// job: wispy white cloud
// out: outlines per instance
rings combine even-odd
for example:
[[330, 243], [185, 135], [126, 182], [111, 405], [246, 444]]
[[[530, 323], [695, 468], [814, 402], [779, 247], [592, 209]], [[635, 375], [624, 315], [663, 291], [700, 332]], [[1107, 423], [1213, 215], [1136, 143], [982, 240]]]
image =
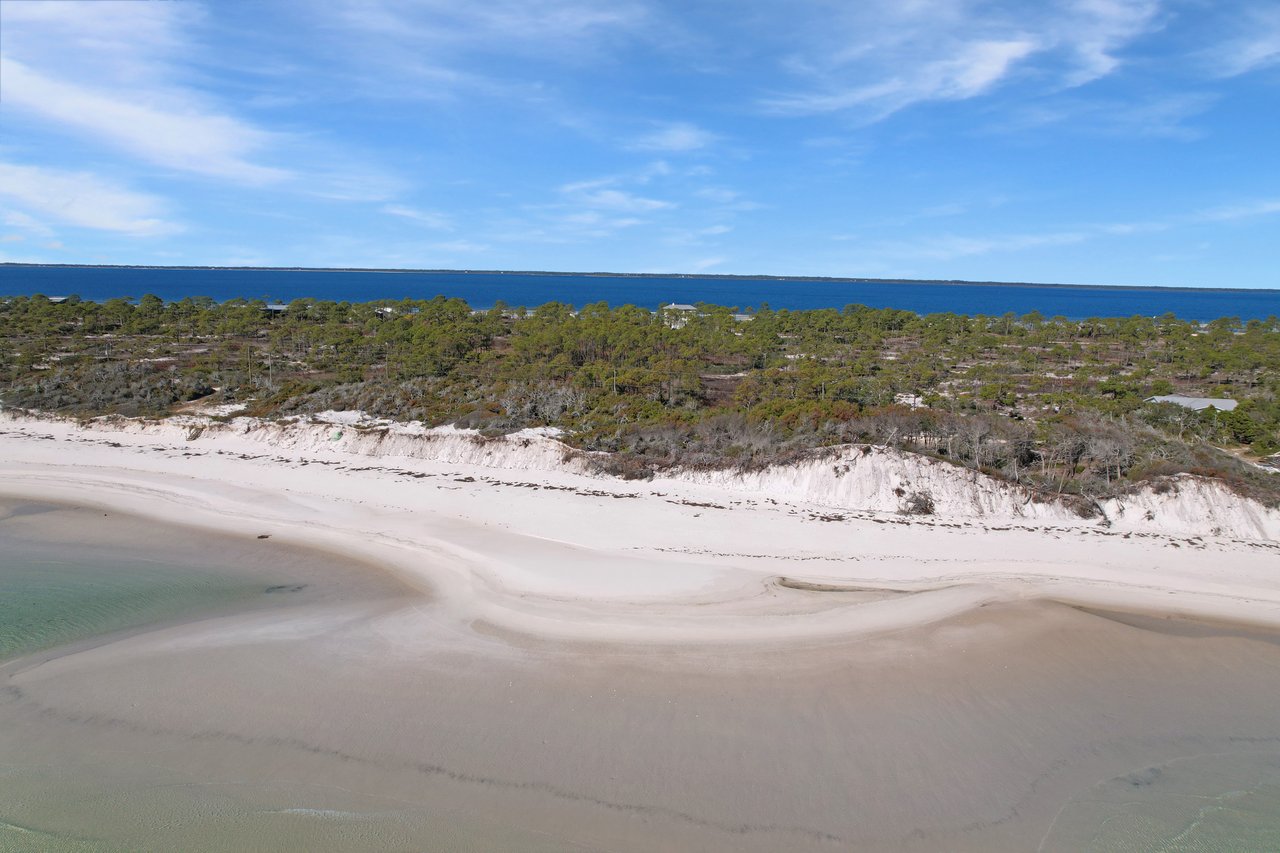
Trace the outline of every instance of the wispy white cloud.
[[449, 230], [453, 227], [450, 218], [445, 214], [434, 211], [425, 211], [405, 205], [394, 204], [381, 207], [382, 213], [406, 219], [424, 227], [439, 230]]
[[925, 66], [924, 73], [918, 80], [917, 85], [924, 84], [923, 92], [929, 99], [956, 100], [971, 98], [984, 92], [1006, 76], [1013, 65], [1038, 49], [1038, 43], [1028, 37], [1004, 40], [983, 40], [964, 45], [958, 56]]
[[676, 206], [673, 202], [643, 196], [619, 187], [625, 184], [647, 184], [656, 176], [662, 176], [670, 173], [670, 167], [662, 160], [630, 175], [614, 175], [568, 183], [560, 187], [560, 193], [571, 205], [581, 208], [629, 213], [645, 213], [672, 208]]
[[727, 188], [719, 187], [704, 187], [693, 192], [696, 197], [720, 204], [727, 204], [737, 201], [742, 196], [739, 192]]
[[671, 179], [674, 171], [665, 161], [657, 160], [633, 171], [568, 182], [556, 188], [557, 198], [549, 203], [523, 205], [528, 218], [509, 218], [494, 224], [488, 237], [495, 241], [511, 243], [569, 244], [597, 241], [652, 224], [659, 218], [667, 218], [679, 205], [674, 201], [655, 197], [647, 191], [641, 192], [636, 190]]
[[586, 207], [625, 212], [649, 212], [671, 208], [676, 205], [672, 202], [640, 196], [623, 190], [613, 189], [600, 189], [592, 191], [575, 193], [572, 200]]
[[1280, 214], [1280, 199], [1266, 199], [1205, 210], [1195, 214], [1192, 218], [1198, 221], [1211, 222], [1221, 222], [1255, 218]]
[[668, 245], [685, 247], [692, 246], [704, 246], [710, 244], [718, 247], [724, 244], [723, 240], [714, 239], [732, 233], [734, 229], [730, 226], [723, 224], [717, 224], [712, 226], [688, 228], [670, 227], [662, 238], [662, 242]]
[[614, 61], [618, 52], [634, 40], [647, 38], [651, 11], [646, 0], [491, 0], [481, 3], [460, 3], [449, 0], [335, 0], [309, 6], [300, 24], [313, 29], [332, 61], [327, 73], [335, 75], [346, 88], [357, 87], [365, 97], [412, 101], [460, 102], [478, 97], [539, 104], [543, 115], [563, 111], [562, 123], [570, 124], [583, 118], [557, 103], [558, 92], [545, 81], [552, 69]]
[[[198, 3], [102, 2], [28, 2], [4, 3], [4, 56], [0, 58], [0, 91], [7, 122], [63, 132], [107, 156], [113, 153], [156, 167], [155, 177], [193, 176], [332, 199], [357, 201], [384, 200], [402, 191], [405, 182], [378, 166], [372, 154], [334, 143], [332, 134], [311, 129], [272, 130], [247, 114], [260, 90], [238, 100], [227, 93], [241, 91], [242, 80], [224, 76], [221, 56], [203, 40], [212, 37], [206, 7]], [[279, 63], [293, 75], [299, 70], [282, 59]]]
[[19, 229], [37, 237], [53, 237], [54, 231], [47, 224], [21, 211], [4, 211], [2, 219], [7, 226]]
[[712, 203], [718, 210], [726, 213], [745, 212], [761, 209], [763, 205], [757, 202], [745, 198], [741, 192], [725, 187], [714, 186], [710, 187], [702, 187], [692, 192], [695, 199]]
[[488, 250], [489, 246], [477, 242], [466, 240], [453, 240], [428, 244], [427, 248], [436, 252], [459, 253], [467, 254], [484, 252]]
[[156, 3], [127, 0], [98, 0], [91, 2], [30, 2], [4, 2], [3, 13], [5, 53], [32, 65], [52, 64], [68, 76], [80, 79], [95, 79], [102, 85], [155, 85], [159, 64], [178, 61], [195, 53], [195, 46], [183, 35], [186, 29], [204, 17], [199, 3]]
[[667, 124], [634, 140], [629, 146], [635, 150], [672, 152], [676, 153], [694, 151], [708, 147], [716, 141], [716, 135], [693, 124], [681, 122]]
[[851, 5], [833, 20], [822, 15], [827, 31], [808, 33], [806, 54], [792, 57], [787, 68], [809, 83], [799, 90], [765, 99], [761, 104], [772, 113], [801, 115], [851, 111], [869, 121], [879, 120], [908, 107], [930, 101], [962, 101], [984, 95], [1012, 79], [1021, 68], [1042, 89], [1079, 86], [1110, 74], [1120, 65], [1119, 52], [1133, 40], [1157, 27], [1158, 0], [1060, 0], [1054, 3], [1009, 5], [981, 0], [927, 0], [905, 3], [878, 0]]
[[[997, 207], [1004, 202], [994, 199], [989, 199], [982, 202], [947, 202], [932, 205], [916, 210], [894, 215], [886, 212], [875, 217], [875, 228], [900, 228], [934, 220], [955, 217], [969, 213], [975, 206], [985, 209]], [[839, 242], [855, 241], [861, 238], [857, 233], [836, 233], [829, 236], [831, 240]]]
[[558, 190], [564, 195], [575, 195], [623, 185], [648, 185], [656, 179], [670, 176], [673, 172], [671, 165], [664, 160], [656, 160], [635, 170], [575, 181], [561, 185]]
[[[91, 173], [65, 171], [0, 162], [0, 197], [7, 197], [22, 207], [54, 218], [71, 225], [121, 233], [132, 236], [151, 236], [176, 233], [181, 227], [162, 218], [165, 204], [157, 197], [133, 191]], [[30, 219], [29, 215], [19, 211], [16, 217]]]
[[582, 211], [565, 214], [559, 218], [560, 222], [575, 227], [581, 227], [587, 229], [599, 229], [592, 233], [600, 234], [643, 224], [645, 220], [639, 218], [604, 214], [598, 211]]
[[1075, 244], [1089, 239], [1089, 234], [1082, 231], [1009, 234], [981, 236], [966, 236], [951, 234], [921, 238], [917, 240], [885, 243], [876, 248], [875, 253], [883, 257], [925, 259], [937, 261], [948, 261], [960, 258], [999, 253], [1023, 251], [1028, 249]]
[[1036, 50], [1036, 43], [1026, 38], [1002, 41], [978, 41], [960, 46], [952, 57], [921, 63], [904, 63], [894, 75], [851, 86], [826, 86], [819, 90], [774, 98], [764, 102], [769, 109], [783, 114], [808, 114], [834, 112], [865, 106], [873, 117], [880, 118], [918, 102], [969, 99], [985, 92], [1007, 75], [1013, 65]]
[[688, 267], [695, 272], [702, 272], [715, 267], [720, 266], [727, 262], [728, 258], [721, 256], [715, 256], [698, 259], [692, 262]]
[[534, 220], [519, 219], [500, 222], [489, 235], [492, 240], [504, 243], [524, 243], [561, 245], [608, 239], [628, 230], [644, 225], [647, 221], [641, 217], [606, 213], [596, 210], [576, 210], [572, 211], [546, 212]]
[[0, 93], [6, 105], [76, 129], [95, 139], [104, 140], [138, 158], [161, 166], [251, 184], [278, 182], [290, 175], [286, 170], [253, 163], [252, 154], [271, 145], [272, 135], [229, 116], [201, 110], [191, 98], [151, 92], [152, 105], [139, 102], [137, 92], [129, 98], [50, 78], [14, 60], [0, 57]]
[[1096, 233], [1111, 236], [1128, 236], [1163, 232], [1173, 227], [1171, 223], [1166, 221], [1138, 221], [1136, 222], [1125, 222], [1101, 224], [1094, 229]]
[[1218, 75], [1225, 77], [1237, 76], [1280, 65], [1280, 8], [1273, 3], [1250, 5], [1232, 16], [1234, 24], [1233, 33], [1204, 52], [1203, 56]]
[[620, 182], [622, 178], [615, 176], [607, 176], [607, 177], [588, 179], [565, 184], [560, 187], [560, 191], [565, 194], [575, 194], [598, 190], [601, 188], [613, 186]]
[[160, 167], [249, 184], [266, 184], [287, 178], [288, 170], [262, 163], [262, 155], [283, 140], [280, 135], [264, 130], [218, 106], [196, 86], [190, 59], [200, 56], [203, 48], [188, 37], [187, 31], [203, 19], [199, 4], [102, 1], [89, 3], [6, 2], [4, 12], [4, 56], [0, 58], [0, 95], [10, 120], [37, 119]]
[[[1105, 238], [1127, 238], [1182, 230], [1207, 224], [1232, 222], [1280, 215], [1280, 199], [1259, 199], [1176, 214], [1164, 218], [1141, 221], [1086, 223], [1065, 229], [1031, 233], [1006, 233], [990, 235], [960, 235], [954, 234], [926, 235], [916, 239], [899, 241], [886, 241], [867, 247], [873, 257], [883, 259], [925, 259], [941, 261], [992, 254], [1015, 252], [1046, 247], [1072, 245]], [[841, 241], [859, 241], [858, 235], [837, 235], [833, 239]]]
[[1141, 221], [1097, 224], [1091, 228], [1095, 233], [1116, 236], [1123, 236], [1161, 232], [1181, 227], [1215, 223], [1224, 223], [1262, 218], [1280, 214], [1280, 198], [1243, 200], [1232, 204], [1214, 206], [1168, 216], [1164, 218]]
[[646, 4], [629, 0], [490, 0], [484, 3], [457, 3], [450, 0], [419, 0], [410, 4], [393, 0], [343, 0], [332, 5], [347, 25], [358, 30], [400, 40], [409, 40], [441, 46], [463, 44], [488, 50], [508, 50], [514, 44], [542, 54], [563, 54], [566, 44], [592, 41], [612, 32], [636, 30], [650, 14]]
[[1066, 6], [1064, 13], [1050, 28], [1054, 43], [1064, 46], [1074, 54], [1077, 60], [1076, 67], [1067, 73], [1065, 81], [1069, 86], [1081, 85], [1111, 74], [1121, 64], [1117, 54], [1127, 43], [1158, 26], [1159, 0], [1075, 0]]
[[918, 215], [921, 218], [935, 218], [955, 216], [963, 214], [968, 211], [968, 206], [959, 202], [950, 202], [930, 206], [920, 211]]
[[1189, 140], [1201, 138], [1205, 133], [1192, 121], [1209, 111], [1219, 100], [1218, 96], [1205, 92], [1184, 92], [1125, 102], [1114, 98], [1059, 98], [1050, 103], [1042, 103], [1020, 108], [986, 127], [985, 131], [991, 133], [1020, 132], [1051, 127], [1055, 133], [1065, 131], [1075, 134], [1140, 138], [1144, 137]]

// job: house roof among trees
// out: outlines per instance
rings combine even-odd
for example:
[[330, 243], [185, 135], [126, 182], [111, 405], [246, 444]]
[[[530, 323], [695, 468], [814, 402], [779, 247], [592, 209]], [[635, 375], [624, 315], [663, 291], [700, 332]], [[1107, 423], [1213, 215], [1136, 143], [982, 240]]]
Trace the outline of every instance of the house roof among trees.
[[1207, 409], [1211, 407], [1221, 411], [1233, 411], [1237, 406], [1237, 400], [1225, 398], [1210, 398], [1192, 397], [1181, 395], [1162, 395], [1149, 398], [1149, 402], [1160, 402], [1171, 403], [1198, 411]]

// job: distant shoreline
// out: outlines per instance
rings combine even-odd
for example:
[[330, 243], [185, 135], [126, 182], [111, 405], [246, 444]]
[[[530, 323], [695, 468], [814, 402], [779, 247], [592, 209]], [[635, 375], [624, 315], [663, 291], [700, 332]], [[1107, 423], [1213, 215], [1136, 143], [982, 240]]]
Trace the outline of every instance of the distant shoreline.
[[594, 278], [649, 279], [685, 278], [695, 280], [814, 282], [899, 285], [921, 285], [1007, 287], [1080, 290], [1216, 293], [1280, 293], [1278, 288], [1202, 287], [1151, 285], [1118, 285], [993, 281], [816, 276], [801, 276], [754, 274], [669, 273], [578, 272], [539, 270], [425, 269], [401, 268], [209, 266], [185, 265], [63, 264], [45, 264], [10, 262], [0, 262], [0, 269], [95, 269], [191, 271], [223, 271], [410, 274], [429, 275], [501, 275]]

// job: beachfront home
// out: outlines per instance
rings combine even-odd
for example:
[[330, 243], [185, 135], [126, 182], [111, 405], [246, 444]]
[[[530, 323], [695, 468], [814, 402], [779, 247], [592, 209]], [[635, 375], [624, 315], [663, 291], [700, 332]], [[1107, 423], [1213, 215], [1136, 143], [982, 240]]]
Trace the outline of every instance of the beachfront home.
[[[680, 328], [687, 324], [690, 318], [703, 315], [695, 305], [684, 303], [671, 303], [662, 306], [656, 313], [660, 314], [671, 328]], [[732, 318], [739, 323], [748, 322], [754, 319], [755, 315], [750, 313], [733, 313]]]
[[1233, 411], [1237, 406], [1237, 401], [1229, 398], [1203, 398], [1180, 395], [1162, 395], [1147, 398], [1147, 402], [1170, 403], [1197, 411], [1202, 411], [1211, 408], [1221, 411]]
[[690, 304], [676, 303], [671, 303], [661, 307], [660, 311], [666, 323], [673, 329], [682, 328], [690, 318], [696, 316], [697, 312], [696, 306]]

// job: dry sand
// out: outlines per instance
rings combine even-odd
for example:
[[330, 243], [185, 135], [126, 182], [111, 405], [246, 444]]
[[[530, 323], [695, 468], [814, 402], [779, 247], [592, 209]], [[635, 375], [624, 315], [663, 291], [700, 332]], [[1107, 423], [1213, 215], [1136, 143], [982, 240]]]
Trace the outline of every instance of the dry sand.
[[[314, 598], [212, 615], [12, 661], [0, 668], [0, 818], [37, 843], [87, 849], [1071, 850], [1099, 837], [1094, 813], [1080, 807], [1108, 784], [1158, 795], [1176, 768], [1209, 756], [1262, 762], [1245, 788], [1280, 783], [1280, 647], [1267, 629], [1280, 624], [1274, 542], [1109, 533], [1081, 525], [997, 530], [981, 523], [944, 527], [890, 517], [831, 520], [827, 510], [722, 488], [605, 482], [563, 473], [510, 472], [413, 460], [274, 453], [226, 444], [198, 447], [29, 424], [0, 434], [0, 494], [105, 509], [111, 518], [71, 525], [57, 513], [19, 517], [29, 541], [84, 547], [219, 551], [249, 574], [278, 572], [278, 549], [303, 545], [364, 562], [363, 568], [289, 558], [290, 570], [315, 582]], [[179, 536], [169, 524], [196, 526], [223, 539]], [[1171, 613], [1231, 621], [1231, 625], [1165, 619]]]

